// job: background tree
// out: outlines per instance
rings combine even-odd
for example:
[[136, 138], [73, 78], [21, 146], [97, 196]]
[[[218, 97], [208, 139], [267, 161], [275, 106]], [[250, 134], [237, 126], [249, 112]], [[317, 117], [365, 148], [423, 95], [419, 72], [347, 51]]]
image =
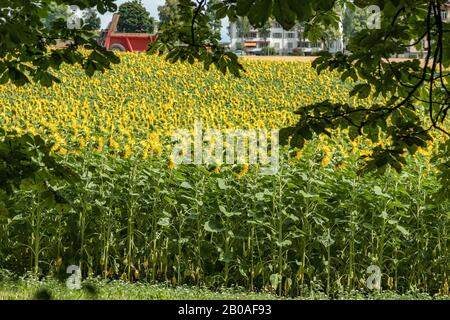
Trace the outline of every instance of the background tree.
[[178, 2], [179, 4], [178, 0], [166, 0], [164, 5], [160, 6], [158, 6], [158, 10], [159, 20], [160, 24], [168, 23], [174, 17], [176, 17]]
[[154, 30], [155, 23], [154, 19], [150, 15], [150, 14], [142, 4], [141, 0], [134, 0], [120, 5], [119, 10], [120, 17], [118, 25], [118, 31], [122, 32], [139, 33], [152, 33]]
[[54, 2], [51, 2], [49, 6], [50, 9], [48, 13], [45, 18], [41, 19], [43, 23], [46, 28], [51, 29], [54, 22], [60, 19], [67, 20], [74, 14], [70, 11], [70, 10], [68, 5], [64, 4], [60, 5]]
[[[223, 73], [230, 71], [239, 77], [239, 71], [242, 67], [236, 55], [230, 52], [226, 52], [223, 46], [220, 45], [220, 39], [217, 33], [211, 27], [211, 16], [208, 12], [207, 0], [199, 0], [197, 3], [190, 0], [179, 0], [176, 21], [172, 21], [162, 24], [159, 32], [158, 41], [153, 42], [149, 49], [149, 53], [167, 54], [165, 58], [172, 62], [183, 61], [187, 61], [193, 63], [197, 60], [203, 62], [205, 69], [208, 70], [212, 64], [214, 65]], [[215, 12], [214, 19], [221, 19], [225, 17], [221, 12], [217, 11], [217, 7], [223, 5], [221, 0], [209, 8]]]
[[85, 10], [83, 14], [83, 21], [89, 30], [99, 30], [101, 27], [101, 20], [95, 8], [90, 8], [86, 10]]
[[220, 0], [210, 0], [207, 5], [206, 12], [206, 13], [209, 18], [211, 29], [213, 33], [213, 35], [220, 40], [221, 36], [222, 22], [220, 18], [217, 17], [216, 12], [213, 8], [214, 8], [214, 6], [220, 3]]
[[303, 29], [303, 34], [310, 42], [319, 43], [323, 45], [324, 50], [331, 50], [331, 43], [335, 44], [341, 39], [342, 35], [342, 26], [341, 22], [343, 14], [342, 13], [344, 9], [342, 5], [335, 4], [330, 10], [330, 16], [336, 19], [333, 24], [328, 22], [320, 23], [316, 23], [313, 19], [306, 21], [302, 23]]
[[[273, 22], [270, 20], [268, 20], [262, 27], [258, 28], [259, 37], [264, 39], [263, 40], [265, 45], [267, 44], [267, 38], [271, 37], [270, 36], [270, 32], [271, 28]], [[272, 55], [276, 54], [276, 50], [274, 48], [264, 47], [263, 46], [262, 51], [265, 55]]]
[[299, 41], [299, 47], [297, 52], [300, 52], [302, 56], [304, 54], [303, 52], [304, 44], [306, 40], [305, 35], [305, 23], [303, 22], [299, 22], [297, 25], [297, 34]]
[[[178, 10], [178, 5], [180, 4], [179, 0], [166, 0], [164, 5], [158, 7], [158, 13], [160, 25], [167, 23], [176, 18]], [[214, 9], [214, 5], [218, 4], [221, 0], [209, 0], [205, 10], [208, 17], [210, 21], [210, 27], [213, 32], [215, 37], [220, 38], [221, 36], [222, 23], [221, 19], [216, 18]]]
[[366, 10], [356, 7], [351, 8], [345, 8], [343, 18], [343, 31], [344, 43], [347, 44], [350, 38], [367, 27], [367, 23], [369, 16]]
[[235, 22], [237, 34], [238, 38], [241, 38], [240, 43], [242, 46], [245, 39], [246, 38], [247, 38], [252, 28], [248, 19], [249, 18], [243, 17], [239, 17], [241, 18], [237, 18]]
[[263, 47], [261, 50], [263, 54], [269, 56], [276, 55], [277, 53], [276, 49], [272, 47]]

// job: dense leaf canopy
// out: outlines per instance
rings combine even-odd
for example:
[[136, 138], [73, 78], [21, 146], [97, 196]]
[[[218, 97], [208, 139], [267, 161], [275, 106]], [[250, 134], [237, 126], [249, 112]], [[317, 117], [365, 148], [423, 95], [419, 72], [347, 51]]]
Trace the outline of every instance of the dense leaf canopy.
[[150, 15], [150, 14], [142, 4], [140, 1], [135, 0], [133, 1], [127, 2], [121, 5], [119, 8], [120, 19], [118, 25], [118, 30], [121, 32], [131, 32], [129, 33], [137, 32], [150, 33], [154, 31], [154, 19]]
[[[95, 6], [100, 13], [117, 10], [113, 0], [41, 0], [37, 1], [23, 0], [0, 0], [0, 84], [10, 81], [20, 86], [30, 82], [36, 82], [49, 87], [54, 81], [58, 81], [52, 70], [56, 70], [64, 63], [80, 65], [88, 75], [93, 75], [95, 71], [103, 71], [109, 68], [112, 63], [118, 63], [118, 58], [98, 45], [90, 28], [86, 25], [79, 29], [68, 27], [68, 22], [62, 17], [53, 21], [50, 25], [45, 24], [45, 19], [56, 5], [75, 5], [83, 10]], [[77, 50], [81, 46], [92, 50], [89, 55], [84, 55]], [[63, 48], [60, 43], [69, 43]]]

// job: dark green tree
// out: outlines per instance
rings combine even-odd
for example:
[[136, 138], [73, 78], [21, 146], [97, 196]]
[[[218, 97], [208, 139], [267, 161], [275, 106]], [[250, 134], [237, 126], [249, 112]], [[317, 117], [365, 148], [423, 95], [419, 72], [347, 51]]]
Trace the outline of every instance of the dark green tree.
[[120, 17], [118, 25], [118, 31], [122, 32], [139, 33], [152, 33], [154, 29], [155, 22], [140, 0], [134, 0], [120, 5], [119, 10]]
[[86, 10], [85, 10], [83, 14], [83, 21], [89, 30], [99, 30], [101, 27], [101, 20], [97, 12], [94, 8], [90, 8]]
[[[64, 15], [55, 19], [51, 17], [55, 12], [55, 4], [62, 7], [66, 7], [70, 5], [76, 5], [82, 10], [95, 6], [99, 12], [103, 13], [116, 10], [113, 0], [60, 0], [56, 1], [44, 0], [39, 1], [17, 0], [6, 0], [0, 2], [0, 31], [0, 84], [4, 84], [10, 81], [17, 85], [23, 85], [30, 82], [36, 82], [49, 87], [54, 82], [58, 80], [54, 72], [64, 63], [81, 66], [90, 77], [97, 71], [102, 72], [110, 67], [112, 63], [118, 63], [119, 59], [112, 53], [99, 46], [95, 39], [95, 35], [85, 27], [73, 28]], [[68, 43], [64, 48], [54, 48], [58, 41]], [[82, 53], [77, 49], [81, 46], [91, 51], [86, 55]]]

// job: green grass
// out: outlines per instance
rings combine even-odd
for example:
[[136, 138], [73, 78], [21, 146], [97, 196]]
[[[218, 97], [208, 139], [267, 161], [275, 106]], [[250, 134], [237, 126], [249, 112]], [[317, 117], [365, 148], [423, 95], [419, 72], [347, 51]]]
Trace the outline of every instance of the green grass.
[[[205, 288], [181, 286], [175, 288], [164, 284], [152, 285], [144, 283], [131, 283], [120, 281], [111, 281], [107, 282], [95, 280], [87, 281], [90, 285], [80, 290], [69, 290], [63, 282], [51, 279], [42, 281], [19, 279], [21, 280], [0, 282], [0, 300], [26, 300], [42, 298], [56, 300], [91, 300], [95, 299], [102, 300], [267, 300], [286, 299], [269, 292], [263, 293], [246, 292], [239, 288], [224, 289], [213, 291]], [[450, 296], [432, 296], [418, 292], [411, 292], [401, 295], [389, 291], [373, 293], [355, 291], [328, 298], [323, 292], [312, 292], [301, 299], [306, 300], [321, 300], [325, 299], [354, 300], [432, 300], [436, 299], [441, 300], [445, 299], [450, 300]]]
[[275, 294], [267, 293], [248, 293], [238, 289], [225, 289], [216, 291], [212, 291], [205, 288], [181, 286], [176, 288], [164, 284], [153, 285], [142, 283], [129, 283], [121, 281], [91, 281], [97, 289], [97, 294], [89, 293], [87, 289], [75, 290], [71, 290], [66, 287], [64, 283], [54, 280], [39, 281], [27, 280], [14, 281], [0, 284], [0, 300], [17, 300], [36, 299], [36, 293], [45, 290], [51, 292], [52, 299], [59, 300], [84, 300], [88, 299], [111, 300], [268, 300], [279, 299]]

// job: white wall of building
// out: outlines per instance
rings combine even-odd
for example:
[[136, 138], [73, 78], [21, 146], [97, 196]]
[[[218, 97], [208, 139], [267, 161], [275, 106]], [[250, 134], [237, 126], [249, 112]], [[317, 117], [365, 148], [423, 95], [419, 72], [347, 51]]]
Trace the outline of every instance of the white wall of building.
[[[278, 54], [290, 54], [296, 49], [301, 49], [306, 54], [312, 54], [327, 48], [322, 44], [312, 43], [306, 39], [299, 38], [299, 31], [296, 27], [292, 30], [284, 30], [276, 21], [269, 30], [268, 37], [264, 39], [259, 31], [255, 29], [250, 31], [248, 36], [244, 38], [239, 37], [238, 31], [235, 23], [231, 23], [229, 27], [230, 39], [230, 44], [231, 50], [236, 50], [241, 43], [244, 47], [244, 43], [254, 42], [258, 43], [256, 47], [249, 47], [245, 50], [249, 52], [256, 51], [260, 51], [265, 45], [275, 49]], [[335, 53], [343, 50], [342, 40], [339, 39], [328, 43], [328, 51]]]

